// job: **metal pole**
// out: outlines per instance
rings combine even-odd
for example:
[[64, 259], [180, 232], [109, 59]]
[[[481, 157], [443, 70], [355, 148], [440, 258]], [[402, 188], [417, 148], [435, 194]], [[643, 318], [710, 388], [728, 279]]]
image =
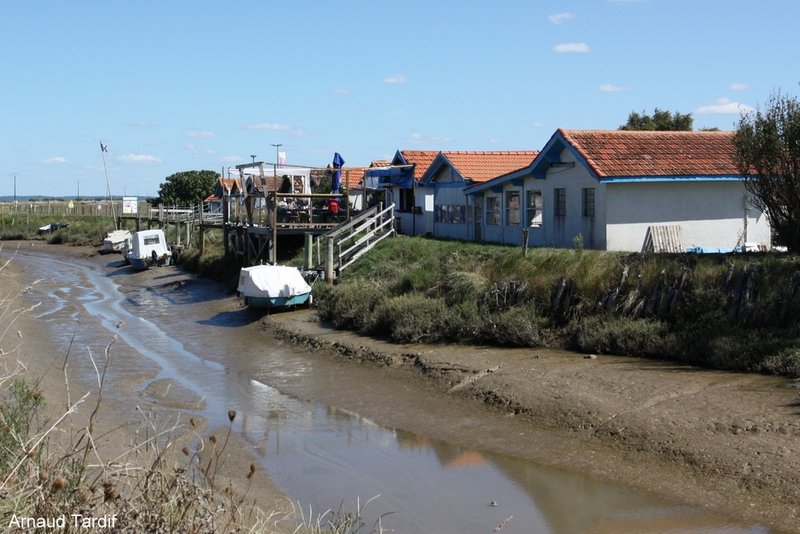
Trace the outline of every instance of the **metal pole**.
[[279, 163], [279, 148], [283, 145], [279, 143], [280, 144], [272, 144], [270, 145], [276, 148], [276, 161], [274, 169], [274, 177], [277, 177], [277, 170]]

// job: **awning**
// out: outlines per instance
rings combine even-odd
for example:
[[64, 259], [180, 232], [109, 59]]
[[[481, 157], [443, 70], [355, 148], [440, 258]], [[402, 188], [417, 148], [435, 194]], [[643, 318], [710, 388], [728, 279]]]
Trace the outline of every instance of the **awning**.
[[397, 187], [409, 189], [413, 188], [413, 166], [403, 166], [381, 167], [366, 169], [365, 174], [365, 180], [367, 184], [374, 183], [377, 178], [377, 186], [382, 187]]

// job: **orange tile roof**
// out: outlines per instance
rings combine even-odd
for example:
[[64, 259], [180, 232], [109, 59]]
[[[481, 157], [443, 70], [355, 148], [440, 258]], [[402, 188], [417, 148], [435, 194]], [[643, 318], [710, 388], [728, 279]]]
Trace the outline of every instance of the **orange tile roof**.
[[441, 153], [463, 177], [475, 183], [481, 183], [530, 165], [539, 151], [450, 151]]
[[414, 164], [414, 173], [413, 178], [418, 180], [422, 177], [438, 154], [440, 151], [424, 150], [402, 150], [400, 152], [407, 164]]
[[684, 131], [680, 132], [602, 130], [567, 130], [558, 130], [566, 141], [570, 143], [585, 160], [598, 177], [643, 176], [695, 176], [740, 175], [733, 159], [735, 148], [733, 142], [733, 132]]

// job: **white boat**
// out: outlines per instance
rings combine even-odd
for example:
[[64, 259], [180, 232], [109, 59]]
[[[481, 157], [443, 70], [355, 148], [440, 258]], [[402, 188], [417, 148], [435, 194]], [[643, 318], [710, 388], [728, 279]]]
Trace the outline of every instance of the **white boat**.
[[103, 241], [103, 243], [101, 251], [105, 253], [118, 252], [122, 251], [127, 241], [130, 241], [132, 237], [131, 232], [127, 230], [114, 230], [116, 231], [109, 232]]
[[241, 268], [237, 290], [244, 298], [244, 304], [254, 308], [276, 308], [303, 305], [310, 305], [312, 300], [311, 287], [305, 280], [300, 272], [296, 267], [287, 266], [257, 265], [259, 266]]
[[131, 264], [136, 270], [145, 270], [152, 266], [172, 265], [172, 254], [166, 243], [166, 239], [163, 231], [159, 229], [153, 230], [144, 230], [134, 233], [123, 249], [123, 255]]

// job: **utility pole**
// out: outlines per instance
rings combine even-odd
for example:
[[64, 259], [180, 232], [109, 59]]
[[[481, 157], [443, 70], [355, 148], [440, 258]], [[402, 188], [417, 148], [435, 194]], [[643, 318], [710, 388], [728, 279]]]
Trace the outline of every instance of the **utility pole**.
[[17, 204], [17, 189], [16, 187], [17, 177], [19, 173], [12, 173], [13, 179], [13, 187], [14, 205], [16, 208]]
[[270, 145], [276, 148], [276, 161], [274, 169], [274, 176], [277, 177], [277, 169], [279, 162], [279, 148], [283, 145], [279, 143], [280, 144], [272, 144]]

